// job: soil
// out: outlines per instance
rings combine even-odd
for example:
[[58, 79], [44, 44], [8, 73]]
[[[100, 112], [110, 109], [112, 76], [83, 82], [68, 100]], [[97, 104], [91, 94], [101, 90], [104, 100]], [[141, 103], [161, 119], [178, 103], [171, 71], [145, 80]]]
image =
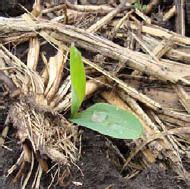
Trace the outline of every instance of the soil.
[[[75, 167], [72, 171], [72, 176], [70, 184], [64, 187], [57, 186], [52, 188], [57, 189], [120, 189], [186, 189], [190, 188], [190, 184], [189, 186], [178, 179], [172, 171], [168, 170], [164, 170], [157, 164], [153, 165], [149, 168], [143, 171], [135, 178], [128, 180], [122, 177], [118, 170], [113, 164], [109, 157], [110, 153], [109, 146], [105, 137], [91, 131], [85, 131], [83, 134], [82, 147], [81, 158], [77, 164], [81, 170]], [[0, 189], [20, 189], [19, 182], [13, 183], [13, 178], [6, 178], [7, 171], [16, 161], [19, 156], [21, 149], [12, 133], [10, 137], [6, 142], [6, 146], [13, 150], [11, 151], [4, 149], [0, 149]], [[44, 178], [41, 187], [45, 189], [48, 184], [46, 180], [49, 180], [48, 176], [44, 176]], [[82, 186], [76, 186], [76, 183], [82, 184]]]
[[6, 16], [4, 17], [13, 16], [17, 16], [23, 14], [25, 11], [20, 5], [24, 6], [26, 9], [30, 11], [32, 8], [32, 6], [34, 2], [34, 0], [1, 0], [0, 3], [0, 16]]

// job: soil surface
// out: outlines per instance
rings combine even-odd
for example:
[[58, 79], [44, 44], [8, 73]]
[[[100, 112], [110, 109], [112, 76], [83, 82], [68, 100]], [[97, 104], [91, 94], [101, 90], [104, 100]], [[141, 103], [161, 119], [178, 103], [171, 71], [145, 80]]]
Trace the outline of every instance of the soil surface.
[[[110, 160], [109, 155], [109, 148], [105, 141], [107, 141], [105, 137], [101, 136], [94, 132], [89, 131], [85, 131], [83, 134], [82, 146], [81, 159], [77, 164], [81, 170], [75, 168], [72, 172], [72, 178], [70, 184], [64, 187], [51, 187], [57, 189], [115, 189], [190, 189], [190, 187], [181, 181], [177, 179], [177, 178], [172, 171], [166, 171], [159, 167], [159, 165], [154, 165], [147, 169], [141, 172], [137, 177], [133, 179], [127, 180], [121, 176], [119, 172]], [[7, 174], [7, 170], [14, 164], [19, 156], [21, 149], [16, 140], [12, 135], [6, 142], [6, 146], [13, 150], [10, 151], [4, 148], [0, 150], [0, 189], [20, 189], [19, 182], [13, 184], [13, 179], [9, 177], [7, 178], [4, 176]], [[44, 176], [44, 178], [41, 187], [43, 189], [47, 188], [48, 182], [47, 184], [48, 176]], [[82, 186], [76, 186], [76, 183], [82, 184]]]

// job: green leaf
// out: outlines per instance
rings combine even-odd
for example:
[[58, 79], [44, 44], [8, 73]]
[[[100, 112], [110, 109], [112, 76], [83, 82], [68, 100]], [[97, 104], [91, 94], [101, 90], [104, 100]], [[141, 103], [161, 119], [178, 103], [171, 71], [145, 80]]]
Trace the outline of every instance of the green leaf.
[[71, 90], [72, 94], [71, 105], [71, 117], [74, 117], [77, 113], [83, 101], [85, 96], [86, 82], [86, 77], [85, 72], [84, 65], [82, 61], [82, 57], [81, 54], [76, 47], [72, 46], [70, 49], [70, 65], [71, 83]]
[[105, 135], [112, 136], [110, 137], [121, 139], [136, 139], [140, 137], [142, 135], [143, 131], [142, 124], [134, 114], [123, 110], [118, 108], [118, 107], [105, 103], [97, 103], [89, 108], [83, 112], [79, 113], [75, 117], [71, 119], [72, 122], [85, 127], [93, 130]]
[[142, 11], [146, 11], [147, 7], [147, 5], [143, 5], [142, 7]]

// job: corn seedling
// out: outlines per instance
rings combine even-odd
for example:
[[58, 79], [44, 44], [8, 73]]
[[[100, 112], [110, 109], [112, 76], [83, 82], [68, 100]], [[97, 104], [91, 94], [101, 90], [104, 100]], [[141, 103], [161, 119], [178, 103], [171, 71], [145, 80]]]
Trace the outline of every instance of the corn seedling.
[[80, 107], [85, 96], [86, 76], [81, 54], [73, 45], [70, 49], [70, 66], [72, 98], [71, 102], [71, 118], [70, 120], [74, 123], [101, 133], [101, 134], [110, 136], [114, 138], [125, 139], [135, 139], [139, 138], [142, 134], [143, 130], [141, 123], [136, 117], [135, 115], [130, 112], [125, 111], [115, 106], [111, 105], [107, 103], [97, 103], [82, 112], [78, 113]]

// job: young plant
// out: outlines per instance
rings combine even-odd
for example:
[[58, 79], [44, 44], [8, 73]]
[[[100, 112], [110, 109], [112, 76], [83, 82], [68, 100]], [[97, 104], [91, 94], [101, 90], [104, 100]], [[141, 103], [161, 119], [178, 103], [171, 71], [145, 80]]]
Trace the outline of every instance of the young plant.
[[86, 76], [81, 54], [73, 45], [70, 49], [70, 63], [71, 85], [72, 94], [71, 107], [71, 121], [79, 125], [93, 130], [105, 135], [112, 136], [110, 137], [121, 139], [136, 139], [141, 136], [143, 132], [143, 128], [140, 121], [138, 119], [133, 113], [125, 111], [115, 106], [111, 105], [107, 103], [97, 103], [84, 111], [79, 113], [78, 112], [79, 109], [85, 96]]
[[82, 57], [80, 51], [79, 53], [78, 49], [73, 46], [71, 46], [70, 51], [70, 66], [71, 84], [71, 91], [72, 95], [71, 102], [71, 117], [74, 117], [77, 113], [83, 101], [85, 96], [86, 84], [86, 78], [84, 66], [82, 61]]
[[145, 12], [147, 8], [147, 5], [142, 5], [144, 4], [140, 1], [142, 0], [138, 0], [134, 3], [133, 7], [134, 5], [134, 8], [138, 9], [143, 12]]

